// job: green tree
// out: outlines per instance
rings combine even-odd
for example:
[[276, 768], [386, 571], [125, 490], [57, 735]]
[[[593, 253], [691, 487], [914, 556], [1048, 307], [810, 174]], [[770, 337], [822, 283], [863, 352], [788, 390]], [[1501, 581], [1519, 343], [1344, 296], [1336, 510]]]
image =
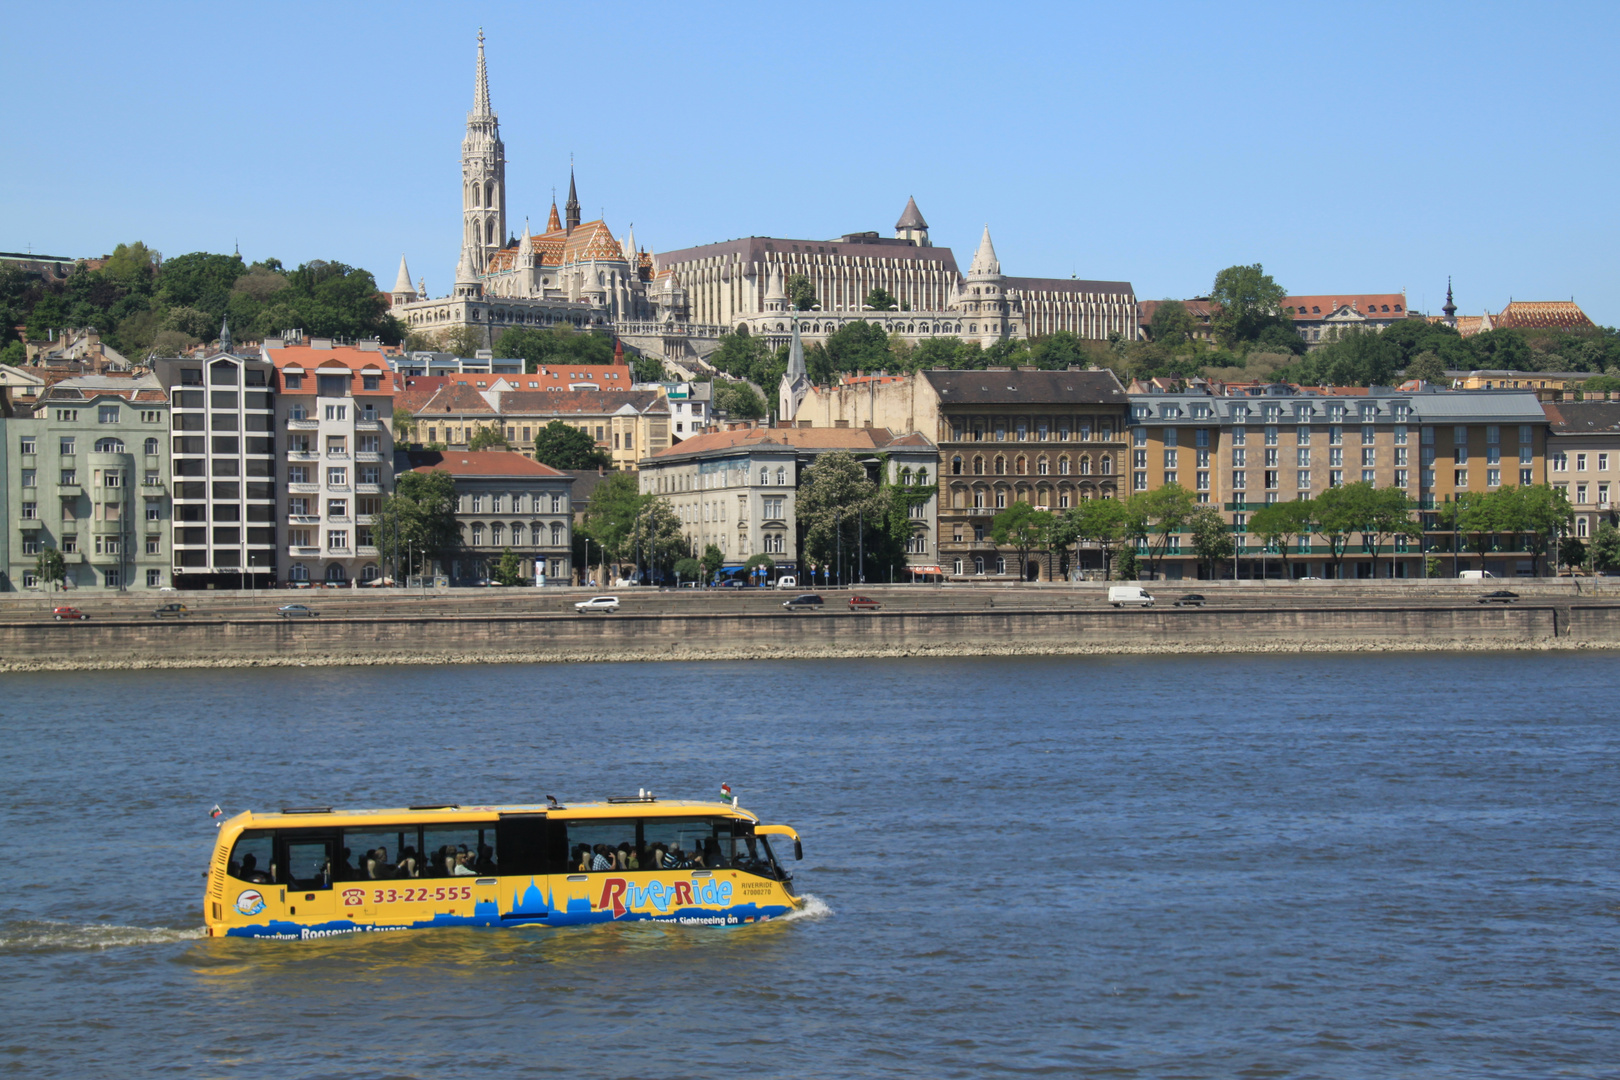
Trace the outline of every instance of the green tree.
[[714, 386], [714, 404], [717, 411], [729, 417], [737, 419], [756, 419], [764, 417], [766, 413], [766, 405], [764, 399], [747, 382], [726, 382], [717, 380]]
[[1214, 332], [1223, 343], [1230, 347], [1256, 341], [1267, 327], [1276, 326], [1285, 316], [1282, 310], [1286, 290], [1265, 273], [1260, 263], [1251, 266], [1237, 265], [1222, 270], [1216, 275], [1210, 296], [1214, 314], [1212, 320]]
[[1063, 370], [1071, 366], [1085, 367], [1090, 361], [1085, 346], [1077, 336], [1069, 331], [1057, 331], [1051, 334], [1029, 341], [1030, 360], [1042, 370]]
[[828, 336], [824, 344], [832, 372], [876, 371], [885, 368], [890, 358], [888, 334], [878, 325], [860, 319], [846, 324]]
[[635, 565], [656, 580], [671, 572], [674, 562], [689, 554], [689, 544], [682, 530], [678, 516], [667, 502], [655, 495], [649, 494], [640, 497], [640, 507], [630, 527], [624, 554], [635, 561]]
[[486, 348], [484, 331], [468, 326], [456, 326], [437, 332], [436, 349], [459, 357], [468, 358], [474, 357], [477, 351]]
[[498, 425], [488, 425], [478, 429], [469, 441], [468, 446], [468, 451], [499, 450], [510, 450], [511, 446], [503, 430]]
[[1124, 547], [1119, 553], [1114, 565], [1114, 572], [1120, 581], [1134, 581], [1139, 579], [1139, 561], [1135, 551], [1129, 547]]
[[881, 286], [876, 286], [868, 293], [864, 301], [864, 307], [873, 311], [884, 312], [896, 310], [897, 303], [896, 298]]
[[1196, 323], [1183, 303], [1177, 300], [1167, 299], [1160, 302], [1155, 309], [1149, 325], [1150, 334], [1153, 341], [1173, 348], [1191, 340], [1196, 330]]
[[711, 583], [714, 577], [724, 565], [726, 559], [716, 544], [709, 544], [705, 548], [699, 561], [703, 569], [705, 583]]
[[1050, 541], [1055, 516], [1049, 512], [1038, 510], [1028, 502], [1015, 501], [992, 518], [990, 532], [992, 540], [999, 547], [1012, 546], [1018, 553], [1018, 575], [1020, 582], [1026, 579], [1029, 553], [1046, 545]]
[[239, 256], [195, 252], [170, 258], [162, 264], [157, 280], [156, 295], [162, 304], [171, 308], [193, 308], [201, 310], [216, 331], [226, 310], [232, 289], [238, 279], [249, 271]]
[[1411, 516], [1415, 505], [1403, 489], [1391, 486], [1373, 491], [1367, 504], [1367, 515], [1360, 526], [1364, 541], [1371, 550], [1374, 576], [1377, 577], [1377, 559], [1384, 545], [1395, 538], [1422, 538], [1422, 529]]
[[[811, 562], [824, 567], [837, 561], [840, 555], [846, 560], [857, 551], [855, 543], [863, 521], [879, 521], [883, 510], [875, 486], [868, 477], [865, 467], [845, 450], [822, 455], [806, 472], [797, 497], [797, 516], [801, 537], [800, 548]], [[836, 572], [842, 581], [844, 572], [841, 566]]]
[[35, 571], [39, 581], [48, 587], [53, 585], [60, 588], [65, 580], [66, 571], [64, 558], [61, 552], [53, 546], [43, 546], [36, 557]]
[[1593, 536], [1590, 547], [1593, 566], [1599, 573], [1620, 570], [1620, 529], [1606, 521], [1599, 525]]
[[1513, 488], [1503, 488], [1497, 493], [1512, 492], [1507, 498], [1507, 528], [1526, 537], [1538, 571], [1554, 539], [1566, 535], [1573, 522], [1573, 510], [1564, 489], [1546, 484], [1539, 484]]
[[1483, 559], [1495, 546], [1495, 536], [1504, 526], [1504, 512], [1510, 509], [1500, 497], [1500, 490], [1496, 492], [1461, 492], [1450, 502], [1441, 505], [1439, 513], [1440, 521], [1455, 532], [1459, 547], [1466, 546]]
[[1419, 354], [1406, 366], [1405, 375], [1407, 379], [1421, 379], [1429, 383], [1442, 384], [1446, 383], [1445, 367], [1437, 353], [1427, 351]]
[[610, 455], [596, 445], [595, 440], [585, 431], [571, 426], [561, 420], [553, 420], [536, 432], [534, 456], [537, 461], [558, 469], [576, 469], [605, 468], [612, 464]]
[[1314, 531], [1328, 545], [1335, 578], [1343, 578], [1342, 562], [1348, 550], [1351, 536], [1362, 529], [1371, 518], [1374, 504], [1373, 485], [1364, 481], [1328, 489], [1312, 501], [1315, 521]]
[[1525, 370], [1531, 364], [1531, 351], [1523, 334], [1511, 327], [1480, 332], [1467, 339], [1466, 344], [1476, 357], [1475, 367], [1512, 370]]
[[402, 445], [413, 444], [415, 436], [415, 418], [413, 413], [408, 409], [402, 406], [397, 406], [393, 409], [392, 418], [392, 427], [396, 443]]
[[1230, 529], [1222, 515], [1212, 506], [1198, 506], [1193, 515], [1189, 525], [1195, 557], [1206, 565], [1211, 581], [1219, 577], [1218, 566], [1220, 562], [1233, 558], [1235, 550]]
[[1165, 484], [1155, 490], [1134, 495], [1124, 501], [1128, 534], [1146, 549], [1152, 571], [1157, 574], [1160, 561], [1169, 544], [1170, 538], [1185, 531], [1193, 516], [1197, 505], [1194, 494], [1178, 484]]
[[374, 531], [380, 550], [389, 556], [397, 576], [402, 572], [408, 576], [427, 572], [431, 559], [445, 560], [460, 546], [461, 536], [455, 517], [456, 496], [454, 480], [449, 472], [436, 469], [429, 471], [405, 471], [396, 478], [395, 492], [384, 501], [380, 512], [374, 518]]
[[576, 364], [581, 365], [607, 365], [613, 362], [614, 354], [613, 341], [609, 335], [594, 331], [579, 331], [565, 323], [546, 328], [511, 327], [500, 334], [492, 350], [497, 358], [526, 360], [525, 371], [532, 374], [541, 366]]
[[509, 547], [505, 547], [494, 572], [494, 579], [503, 586], [517, 586], [527, 584], [527, 579], [522, 570], [520, 558]]
[[629, 362], [632, 369], [634, 380], [639, 383], [669, 382], [673, 380], [660, 359], [637, 354], [629, 358]]
[[702, 579], [703, 571], [702, 564], [697, 560], [689, 557], [685, 557], [675, 561], [673, 565], [673, 571], [679, 582], [691, 581], [696, 583]]
[[1100, 554], [1106, 579], [1110, 576], [1115, 552], [1127, 539], [1125, 505], [1117, 499], [1083, 499], [1063, 515], [1062, 525], [1054, 531], [1054, 542], [1062, 546], [1078, 542], [1088, 542], [1096, 545]]
[[965, 344], [960, 338], [948, 336], [925, 339], [917, 344], [913, 349], [909, 359], [911, 370], [928, 370], [934, 368], [956, 369], [962, 366], [965, 353]]
[[1561, 544], [1559, 550], [1559, 561], [1561, 565], [1576, 569], [1584, 567], [1588, 556], [1587, 546], [1581, 539], [1572, 536], [1565, 539]]
[[1313, 513], [1310, 500], [1297, 500], [1268, 504], [1253, 513], [1248, 522], [1248, 531], [1259, 538], [1265, 547], [1277, 549], [1283, 559], [1285, 577], [1289, 576], [1287, 568], [1289, 552], [1299, 538], [1310, 535], [1313, 530]]
[[785, 285], [793, 310], [805, 311], [814, 309], [819, 303], [813, 284], [806, 275], [795, 273], [788, 276]]
[[648, 499], [639, 491], [639, 481], [634, 473], [621, 472], [611, 474], [592, 491], [589, 506], [581, 525], [581, 531], [600, 548], [606, 562], [616, 562], [620, 560], [634, 531], [637, 517]]
[[769, 555], [762, 553], [756, 553], [748, 558], [743, 565], [751, 578], [756, 568], [764, 568], [764, 577], [768, 578], [776, 565], [775, 560]]

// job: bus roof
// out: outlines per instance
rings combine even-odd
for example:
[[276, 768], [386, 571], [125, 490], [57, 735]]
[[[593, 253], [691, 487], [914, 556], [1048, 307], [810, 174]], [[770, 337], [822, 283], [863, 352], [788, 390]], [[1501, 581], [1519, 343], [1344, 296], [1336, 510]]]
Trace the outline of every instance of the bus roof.
[[263, 813], [244, 811], [221, 824], [257, 828], [281, 826], [344, 825], [375, 823], [380, 819], [429, 823], [468, 821], [493, 821], [504, 815], [543, 815], [572, 820], [595, 818], [718, 816], [758, 822], [758, 817], [750, 811], [726, 804], [701, 801], [629, 798], [629, 799], [554, 805], [532, 804], [426, 805], [386, 809], [350, 809], [327, 807], [290, 807]]

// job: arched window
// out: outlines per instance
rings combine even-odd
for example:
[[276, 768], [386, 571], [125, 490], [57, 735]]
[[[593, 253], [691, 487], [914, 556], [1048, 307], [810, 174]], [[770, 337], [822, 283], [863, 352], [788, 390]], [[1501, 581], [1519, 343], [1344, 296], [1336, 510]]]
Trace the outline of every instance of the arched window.
[[983, 576], [985, 570], [985, 562], [983, 556], [976, 556], [974, 559], [975, 574]]
[[1100, 473], [1103, 475], [1110, 475], [1112, 471], [1112, 457], [1109, 455], [1103, 455], [1100, 460]]
[[925, 468], [919, 468], [915, 477], [915, 481], [917, 485], [922, 486], [928, 484], [928, 470]]
[[769, 484], [769, 472], [767, 468], [760, 468], [759, 484], [763, 486]]
[[482, 545], [484, 541], [484, 523], [476, 522], [471, 525], [471, 541], [473, 545]]
[[785, 467], [779, 466], [776, 471], [776, 482], [777, 486], [782, 486], [786, 484], [786, 474]]
[[476, 183], [472, 186], [471, 195], [471, 205], [474, 207], [479, 207], [482, 205], [481, 200], [481, 189]]
[[1083, 455], [1080, 459], [1080, 475], [1084, 476], [1088, 476], [1092, 474], [1092, 458], [1088, 455]]
[[1038, 459], [1037, 466], [1037, 474], [1042, 476], [1049, 475], [1049, 463], [1046, 457], [1043, 456]]
[[304, 582], [309, 580], [309, 572], [307, 567], [301, 563], [294, 563], [289, 569], [289, 580], [297, 582]]
[[1025, 475], [1027, 472], [1027, 462], [1025, 457], [1021, 455], [1015, 459], [1015, 469], [1017, 475]]
[[497, 243], [495, 221], [492, 217], [487, 223], [487, 234], [486, 243], [490, 245]]
[[952, 475], [961, 475], [963, 471], [963, 461], [962, 456], [958, 455], [953, 457], [952, 462]]
[[155, 455], [159, 453], [159, 441], [155, 438], [147, 438], [144, 443], [144, 453], [147, 455]]
[[1004, 457], [998, 456], [994, 459], [994, 471], [995, 475], [1005, 475], [1006, 465]]
[[900, 483], [909, 486], [911, 482], [912, 473], [909, 467], [901, 469], [900, 476]]
[[975, 489], [973, 493], [973, 508], [980, 509], [984, 508], [985, 502], [985, 494], [983, 489]]
[[485, 185], [485, 205], [491, 207], [495, 207], [493, 181], [488, 181]]
[[1059, 475], [1066, 476], [1070, 474], [1070, 459], [1066, 456], [1062, 456], [1058, 459], [1059, 469]]
[[503, 524], [499, 522], [491, 523], [490, 530], [490, 540], [493, 545], [502, 545], [504, 536], [504, 528]]
[[105, 438], [95, 442], [95, 451], [98, 453], [123, 453], [126, 448], [122, 440], [114, 438]]
[[344, 568], [341, 563], [332, 563], [327, 566], [325, 574], [325, 578], [328, 583], [340, 583], [347, 579]]
[[362, 582], [368, 583], [375, 580], [379, 577], [379, 570], [376, 564], [368, 564], [362, 568], [361, 578]]
[[973, 460], [973, 475], [984, 475], [984, 459], [980, 456], [976, 456]]
[[1005, 509], [1007, 505], [1007, 493], [1005, 489], [997, 489], [995, 496], [995, 509]]

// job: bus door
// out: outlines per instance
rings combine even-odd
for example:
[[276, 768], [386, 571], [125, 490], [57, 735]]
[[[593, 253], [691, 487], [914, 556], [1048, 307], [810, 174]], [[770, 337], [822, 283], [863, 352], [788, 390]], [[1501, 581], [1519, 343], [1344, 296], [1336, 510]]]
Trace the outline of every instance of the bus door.
[[279, 865], [285, 868], [285, 902], [287, 917], [299, 923], [314, 923], [329, 920], [335, 916], [334, 894], [332, 888], [333, 858], [338, 837], [334, 831], [285, 830], [280, 835]]

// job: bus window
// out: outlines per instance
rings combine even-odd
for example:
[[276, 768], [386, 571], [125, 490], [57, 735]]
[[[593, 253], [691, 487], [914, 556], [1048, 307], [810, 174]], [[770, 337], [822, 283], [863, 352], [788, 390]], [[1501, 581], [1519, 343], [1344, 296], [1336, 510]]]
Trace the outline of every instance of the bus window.
[[277, 883], [274, 855], [274, 832], [269, 830], [249, 830], [243, 832], [234, 845], [230, 856], [228, 873], [235, 879], [254, 884], [270, 884]]
[[497, 873], [496, 830], [493, 823], [487, 827], [445, 826], [424, 826], [420, 877], [474, 876]]
[[716, 834], [718, 825], [729, 840], [730, 828], [729, 823], [705, 819], [694, 820], [646, 819], [644, 823], [644, 838], [647, 848], [656, 853], [660, 869], [686, 868], [722, 868], [728, 865]]
[[412, 825], [366, 829], [344, 829], [343, 847], [334, 870], [335, 880], [365, 880], [420, 877], [423, 871], [422, 861], [418, 849], [418, 828]]
[[762, 837], [738, 835], [730, 839], [728, 855], [731, 867], [751, 873], [773, 878], [781, 877], [766, 840]]
[[288, 885], [295, 889], [313, 890], [329, 888], [331, 883], [333, 841], [327, 839], [301, 838], [290, 840], [286, 843]]
[[569, 873], [619, 871], [654, 868], [645, 864], [644, 852], [638, 848], [635, 818], [566, 822]]

